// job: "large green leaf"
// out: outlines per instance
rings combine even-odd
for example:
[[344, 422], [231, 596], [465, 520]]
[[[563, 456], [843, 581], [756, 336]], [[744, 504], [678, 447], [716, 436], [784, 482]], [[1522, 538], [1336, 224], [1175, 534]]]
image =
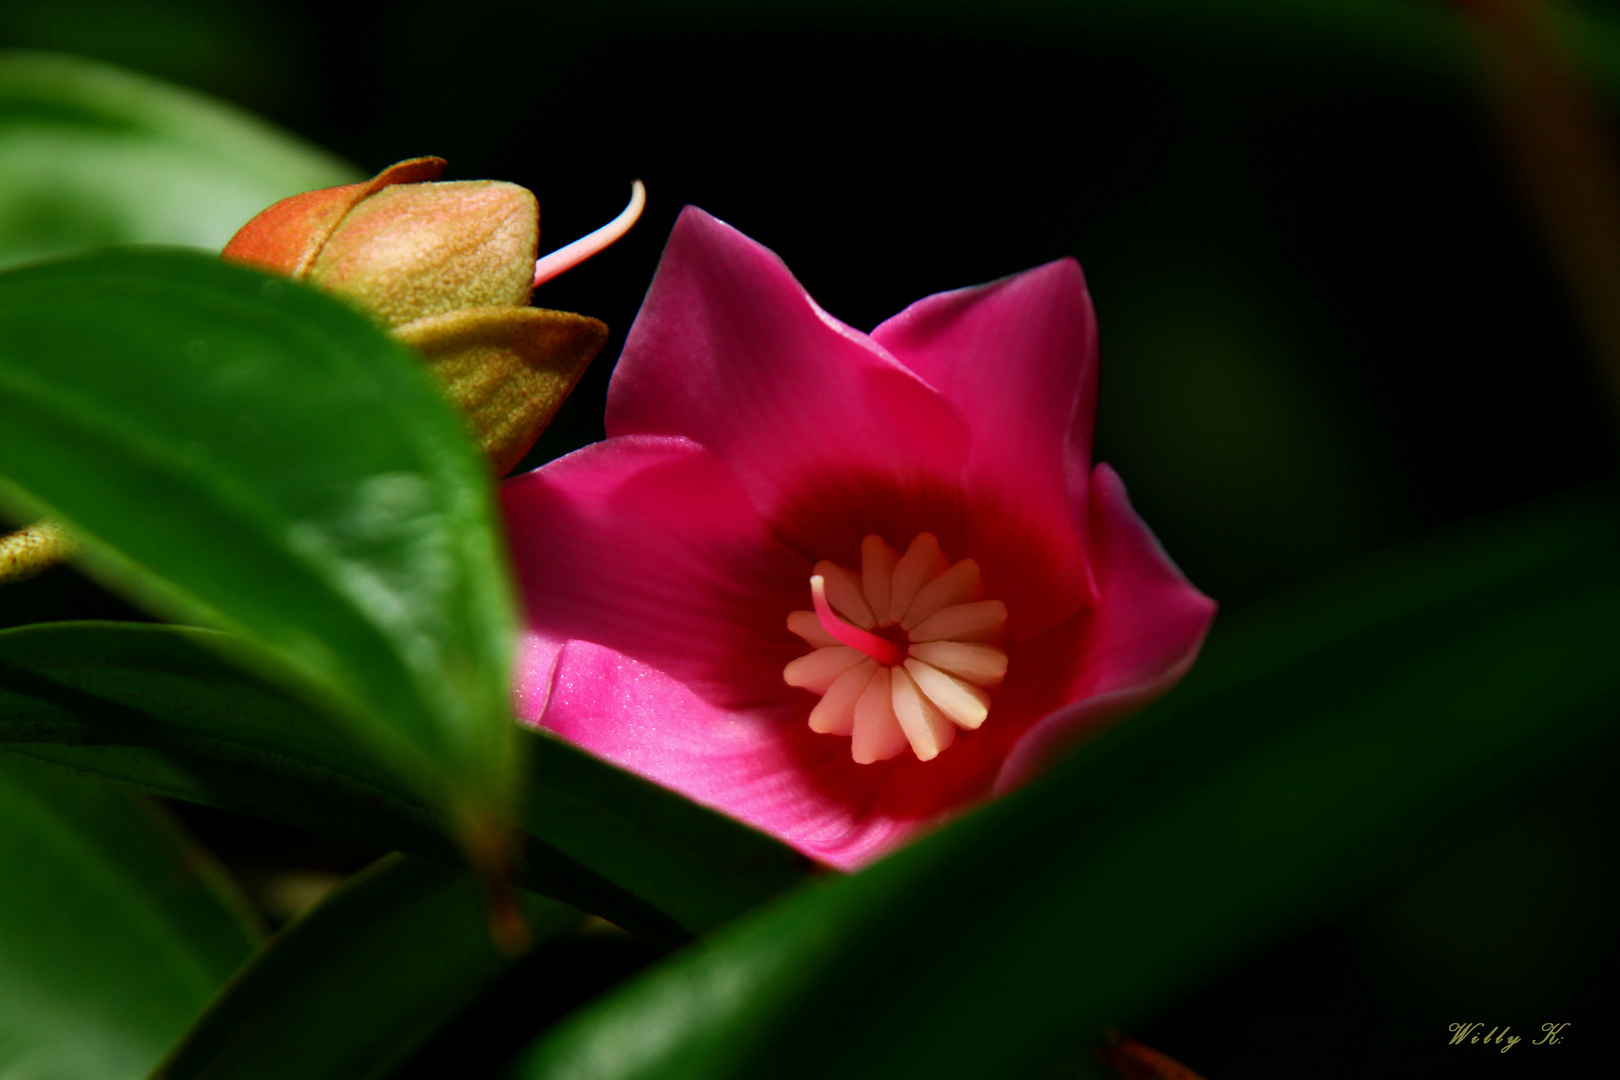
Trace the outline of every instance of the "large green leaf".
[[80, 58], [43, 53], [0, 51], [0, 265], [111, 244], [156, 243], [189, 245], [218, 250], [241, 225], [271, 203], [298, 192], [359, 180], [355, 169], [241, 111], [165, 84]]
[[855, 875], [796, 893], [622, 989], [537, 1044], [515, 1072], [526, 1078], [949, 1077], [1024, 1076], [1066, 1050], [1072, 1067], [1106, 1023], [1130, 1023], [1224, 961], [1370, 884], [1425, 831], [1616, 724], [1620, 696], [1620, 514], [1605, 505], [1559, 514], [1467, 544], [1435, 547], [1218, 633], [1184, 690], [1092, 743], [1044, 779]]
[[[486, 900], [477, 880], [464, 871], [392, 855], [356, 877], [303, 917], [287, 927], [225, 988], [153, 1076], [153, 1080], [208, 1077], [212, 1080], [324, 1080], [363, 1080], [385, 1076], [470, 1002], [517, 959], [497, 948], [491, 939]], [[521, 901], [531, 943], [544, 941], [579, 923], [580, 914], [567, 906], [530, 894]]]
[[[146, 625], [81, 623], [40, 625], [0, 632], [0, 751], [135, 785], [147, 791], [232, 810], [435, 859], [454, 859], [440, 818], [397, 778], [378, 768], [319, 716], [271, 686], [225, 663], [206, 645], [222, 636], [212, 631]], [[525, 747], [534, 772], [521, 883], [606, 918], [653, 941], [671, 944], [715, 928], [802, 879], [805, 862], [785, 845], [590, 756], [548, 734], [525, 730]]]
[[258, 933], [211, 863], [149, 804], [121, 789], [15, 762], [0, 761], [0, 966], [0, 1076], [57, 1080], [132, 1080], [144, 1076], [257, 944]]
[[86, 543], [86, 564], [110, 584], [168, 617], [233, 630], [256, 648], [251, 655], [341, 719], [350, 737], [444, 808], [463, 842], [488, 855], [515, 804], [521, 766], [508, 700], [514, 614], [486, 465], [414, 356], [354, 310], [312, 290], [188, 251], [110, 251], [0, 274], [0, 494], [17, 510], [57, 517]]

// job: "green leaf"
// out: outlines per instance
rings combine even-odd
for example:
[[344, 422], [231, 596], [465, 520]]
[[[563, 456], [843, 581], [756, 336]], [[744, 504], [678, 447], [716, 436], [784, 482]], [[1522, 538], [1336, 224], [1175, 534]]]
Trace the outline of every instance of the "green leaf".
[[258, 945], [258, 933], [212, 863], [149, 803], [120, 789], [14, 762], [0, 761], [0, 970], [0, 1076], [57, 1080], [133, 1080], [146, 1074], [211, 997]]
[[80, 58], [35, 52], [0, 51], [0, 265], [111, 244], [156, 243], [198, 246], [216, 251], [249, 219], [275, 201], [300, 192], [359, 180], [358, 170], [239, 110], [163, 83]]
[[414, 356], [350, 307], [310, 289], [185, 251], [110, 251], [11, 271], [0, 278], [0, 489], [13, 508], [59, 519], [86, 545], [85, 565], [111, 585], [170, 618], [233, 630], [251, 645], [237, 659], [261, 665], [344, 720], [349, 736], [449, 813], [456, 834], [471, 851], [489, 858], [515, 805], [521, 770], [508, 699], [514, 613], [486, 465]]
[[1107, 1024], [1129, 1024], [1231, 959], [1376, 883], [1427, 832], [1614, 726], [1620, 702], [1620, 516], [1606, 504], [1553, 515], [1470, 542], [1408, 555], [1316, 595], [1219, 631], [1183, 691], [1094, 741], [1040, 781], [850, 877], [797, 892], [619, 990], [536, 1044], [513, 1073], [524, 1078], [939, 1077], [1025, 1076], [1063, 1054], [1072, 1066]]
[[[217, 632], [148, 624], [46, 624], [0, 632], [0, 751], [127, 783], [154, 793], [210, 805], [434, 859], [454, 860], [439, 817], [412, 791], [357, 751], [331, 724], [276, 689], [218, 659]], [[521, 730], [534, 777], [529, 796], [528, 843], [519, 867], [518, 882], [602, 916], [647, 939], [670, 945], [714, 929], [803, 879], [805, 860], [756, 831], [588, 755], [548, 734]]]
[[[153, 1076], [153, 1080], [280, 1078], [358, 1080], [385, 1076], [469, 1003], [516, 960], [492, 943], [485, 897], [477, 881], [465, 871], [391, 855], [357, 876], [281, 933], [223, 990]], [[532, 943], [549, 939], [578, 924], [578, 911], [531, 894], [521, 901]]]

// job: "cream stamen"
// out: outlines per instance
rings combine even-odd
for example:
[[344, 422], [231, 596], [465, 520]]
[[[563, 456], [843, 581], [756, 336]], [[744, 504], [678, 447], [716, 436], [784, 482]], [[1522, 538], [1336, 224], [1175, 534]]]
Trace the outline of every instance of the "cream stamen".
[[879, 624], [865, 595], [861, 580], [855, 573], [826, 560], [822, 560], [813, 567], [812, 574], [825, 578], [828, 601], [842, 618], [864, 629], [871, 630]]
[[1004, 679], [1007, 667], [1007, 656], [1002, 650], [989, 645], [943, 640], [911, 644], [909, 651], [911, 656], [945, 672], [985, 688], [998, 687]]
[[834, 646], [840, 644], [838, 640], [824, 630], [814, 611], [793, 611], [788, 618], [788, 629], [811, 645], [818, 647]]
[[999, 645], [1008, 614], [1002, 601], [985, 599], [980, 566], [970, 558], [951, 563], [931, 533], [915, 537], [903, 555], [874, 534], [863, 539], [859, 574], [825, 560], [816, 564], [811, 580], [813, 611], [792, 611], [787, 626], [814, 649], [786, 665], [784, 681], [822, 696], [808, 717], [810, 727], [817, 732], [851, 737], [852, 758], [863, 765], [892, 758], [910, 747], [921, 761], [931, 760], [951, 745], [959, 728], [973, 730], [986, 722], [991, 702], [989, 690], [1001, 685], [1008, 668], [1007, 654]]
[[878, 668], [874, 661], [864, 660], [837, 678], [811, 713], [808, 726], [820, 733], [848, 736], [854, 731], [855, 705]]
[[920, 690], [903, 665], [891, 670], [892, 688], [892, 702], [898, 721], [920, 761], [930, 761], [953, 742], [957, 728]]
[[790, 662], [784, 669], [784, 679], [790, 685], [824, 695], [838, 677], [867, 658], [862, 652], [848, 646], [836, 645], [831, 647], [822, 648]]
[[879, 666], [856, 704], [851, 749], [852, 757], [857, 763], [868, 764], [895, 757], [907, 748], [908, 740], [896, 716], [892, 700], [891, 668]]
[[986, 691], [914, 658], [906, 661], [905, 666], [920, 689], [951, 719], [959, 725], [970, 730], [979, 727], [987, 717], [990, 699]]
[[917, 536], [897, 564], [894, 572], [890, 604], [888, 610], [888, 622], [899, 623], [922, 585], [944, 573], [950, 565], [933, 534], [924, 533]]
[[1004, 631], [1007, 615], [1005, 604], [999, 600], [988, 600], [944, 608], [912, 629], [910, 635], [912, 641], [955, 640], [997, 640]]
[[901, 554], [876, 535], [869, 535], [862, 542], [862, 581], [863, 589], [874, 615], [886, 615], [890, 607], [892, 579]]
[[901, 621], [901, 625], [909, 631], [944, 608], [983, 599], [983, 586], [978, 565], [973, 559], [965, 559], [955, 564], [951, 568], [922, 587], [918, 592]]

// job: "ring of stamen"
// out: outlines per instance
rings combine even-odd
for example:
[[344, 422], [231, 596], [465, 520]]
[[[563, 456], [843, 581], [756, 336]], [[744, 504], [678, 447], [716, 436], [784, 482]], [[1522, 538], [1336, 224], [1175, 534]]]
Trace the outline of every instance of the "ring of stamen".
[[852, 758], [862, 764], [893, 758], [909, 746], [921, 761], [931, 760], [951, 744], [959, 729], [974, 730], [986, 721], [991, 703], [989, 691], [1000, 685], [1007, 671], [1007, 655], [999, 645], [1008, 614], [1002, 601], [985, 598], [981, 572], [972, 558], [951, 563], [932, 534], [922, 533], [901, 553], [873, 534], [862, 543], [862, 566], [859, 574], [824, 560], [817, 564], [810, 580], [813, 610], [790, 613], [787, 626], [815, 649], [785, 666], [784, 681], [822, 696], [808, 717], [810, 727], [817, 732], [851, 737]]

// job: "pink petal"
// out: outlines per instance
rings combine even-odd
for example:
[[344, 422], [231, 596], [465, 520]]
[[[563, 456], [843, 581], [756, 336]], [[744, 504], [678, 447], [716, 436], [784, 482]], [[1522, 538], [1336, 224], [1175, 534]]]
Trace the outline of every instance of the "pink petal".
[[[792, 720], [789, 703], [738, 710], [714, 704], [653, 666], [591, 642], [573, 641], [559, 648], [532, 635], [525, 640], [519, 669], [545, 678], [544, 692], [520, 700], [521, 718], [544, 727], [614, 763], [748, 822], [798, 826], [802, 835], [841, 837], [849, 828], [848, 815], [829, 814], [812, 785], [793, 782], [801, 770], [781, 734]], [[805, 729], [807, 737], [823, 739], [829, 756], [848, 756], [848, 740], [817, 736]]]
[[674, 437], [623, 436], [590, 446], [504, 484], [500, 492], [530, 635], [558, 646], [571, 638], [595, 642], [658, 668], [709, 699], [727, 705], [785, 701], [795, 694], [781, 678], [784, 665], [807, 650], [787, 628], [785, 616], [807, 600], [809, 564], [771, 536], [735, 477], [715, 455], [688, 440]]
[[865, 766], [852, 762], [850, 738], [815, 734], [805, 725], [806, 702], [736, 709], [716, 705], [656, 668], [595, 644], [576, 641], [559, 648], [529, 637], [519, 669], [545, 680], [544, 691], [519, 700], [523, 719], [546, 728], [608, 760], [780, 838], [814, 858], [841, 868], [854, 868], [894, 845], [917, 828], [916, 815], [874, 813], [873, 770], [890, 773], [900, 760]]
[[[1056, 263], [999, 283], [922, 300], [866, 338], [823, 313], [771, 252], [690, 207], [679, 220], [609, 391], [608, 440], [505, 484], [502, 493], [527, 617], [517, 694], [519, 713], [606, 758], [775, 835], [832, 866], [855, 867], [991, 793], [1020, 783], [1091, 728], [1162, 693], [1190, 666], [1215, 609], [1167, 560], [1108, 467], [1089, 468], [1096, 342], [1083, 280], [1073, 262]], [[1002, 676], [969, 647], [941, 646], [935, 659], [976, 679], [951, 687], [970, 730], [912, 709], [910, 676], [886, 694], [865, 693], [877, 670], [868, 659], [841, 675], [801, 660], [795, 681], [829, 686], [818, 724], [845, 734], [818, 734], [808, 723], [818, 695], [786, 685], [782, 669], [825, 638], [807, 625], [811, 566], [824, 559], [865, 575], [899, 552], [861, 539], [871, 533], [904, 550], [923, 532], [939, 537], [936, 572], [953, 560], [977, 559], [987, 588], [940, 589], [938, 616], [1005, 645], [1005, 680], [991, 692], [989, 718], [965, 710]], [[889, 606], [917, 601], [901, 557]], [[912, 739], [953, 744], [928, 763], [906, 749]], [[893, 757], [862, 766], [851, 753], [864, 717], [864, 757]]]
[[[509, 482], [503, 490], [531, 624], [520, 661], [519, 714], [620, 765], [781, 838], [813, 858], [854, 869], [991, 793], [1027, 778], [1090, 726], [1161, 693], [1191, 662], [1214, 607], [1182, 579], [1129, 507], [1121, 483], [1106, 466], [1096, 470], [1093, 524], [1101, 597], [1097, 609], [1088, 609], [1033, 642], [1009, 643], [1007, 681], [992, 694], [991, 716], [979, 730], [955, 732], [954, 745], [930, 762], [907, 752], [867, 766], [852, 761], [850, 739], [815, 733], [806, 722], [817, 696], [785, 686], [781, 666], [807, 651], [779, 613], [804, 589], [806, 561], [773, 544], [730, 473], [705, 451], [684, 439], [620, 436]], [[683, 607], [684, 585], [695, 580], [713, 600]], [[668, 565], [681, 569], [665, 601], [651, 582], [669, 582]], [[727, 635], [727, 620], [740, 620], [746, 642]], [[609, 577], [627, 598], [602, 584]], [[727, 586], [732, 575], [748, 587]]]
[[972, 428], [972, 450], [962, 476], [965, 503], [973, 509], [968, 520], [968, 551], [983, 562], [990, 594], [1008, 602], [1010, 635], [1026, 640], [1053, 628], [1090, 603], [1095, 594], [1079, 522], [1085, 506], [1096, 399], [1097, 343], [1095, 319], [1082, 273], [1074, 259], [1064, 259], [990, 284], [934, 295], [915, 303], [874, 330], [871, 337], [961, 409]]
[[1099, 724], [1145, 706], [1173, 686], [1193, 663], [1217, 608], [1214, 602], [1190, 585], [1131, 506], [1122, 481], [1108, 465], [1099, 464], [1093, 474], [1091, 488], [1091, 548], [1100, 596], [1083, 637], [1078, 673], [1064, 695], [1073, 703], [1050, 713], [1024, 733], [1005, 760], [995, 783], [998, 794], [1023, 783]]
[[631, 330], [610, 387], [605, 425], [610, 435], [655, 434], [687, 436], [714, 451], [732, 470], [772, 528], [803, 553], [854, 567], [864, 533], [874, 532], [903, 548], [922, 518], [960, 536], [956, 481], [968, 453], [968, 429], [960, 411], [865, 335], [846, 326], [820, 309], [774, 253], [697, 208], [687, 206], [676, 223], [644, 303]]
[[607, 760], [779, 838], [811, 857], [843, 870], [856, 868], [989, 795], [1002, 762], [1035, 720], [1063, 704], [1064, 677], [1082, 638], [1061, 630], [1045, 637], [1041, 646], [1015, 646], [1007, 683], [995, 693], [991, 718], [977, 731], [954, 730], [940, 739], [953, 744], [931, 761], [919, 761], [909, 750], [877, 763], [861, 765], [852, 759], [853, 724], [840, 736], [816, 733], [807, 723], [816, 695], [788, 689], [789, 699], [734, 705], [702, 695], [658, 667], [588, 641], [559, 642], [536, 634], [524, 635], [518, 668], [522, 684], [516, 704], [520, 718], [548, 729]]
[[519, 715], [627, 768], [784, 839], [812, 857], [840, 867], [859, 866], [947, 813], [987, 794], [1006, 751], [1029, 723], [1061, 703], [1062, 679], [1039, 679], [1028, 704], [1007, 707], [997, 730], [962, 733], [949, 753], [925, 764], [908, 752], [868, 766], [852, 761], [850, 738], [815, 733], [807, 722], [818, 696], [786, 685], [782, 668], [809, 649], [787, 626], [787, 613], [802, 607], [809, 592], [810, 563], [771, 535], [737, 480], [715, 454], [682, 437], [617, 436], [506, 482], [500, 489], [526, 620], [515, 698]]

